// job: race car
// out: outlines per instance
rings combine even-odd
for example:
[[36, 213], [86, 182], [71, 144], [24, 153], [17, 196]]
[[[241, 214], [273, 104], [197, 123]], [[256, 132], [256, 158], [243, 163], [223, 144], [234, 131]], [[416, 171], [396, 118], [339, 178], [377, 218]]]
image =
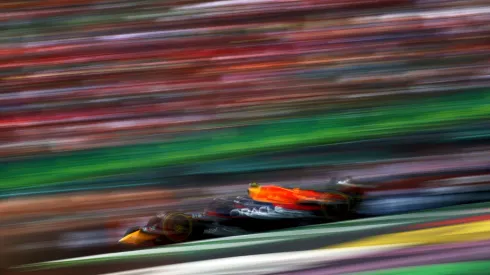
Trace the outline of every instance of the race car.
[[214, 199], [203, 212], [187, 213], [169, 212], [161, 213], [151, 218], [145, 226], [138, 226], [129, 229], [119, 243], [128, 245], [160, 245], [212, 238], [262, 232], [267, 231], [355, 218], [356, 214], [356, 209], [362, 199], [364, 188], [352, 184], [351, 178], [328, 184], [326, 190], [305, 190], [298, 188], [289, 188], [273, 185], [262, 186], [255, 183], [250, 184], [248, 188], [248, 196], [242, 196], [219, 198]]

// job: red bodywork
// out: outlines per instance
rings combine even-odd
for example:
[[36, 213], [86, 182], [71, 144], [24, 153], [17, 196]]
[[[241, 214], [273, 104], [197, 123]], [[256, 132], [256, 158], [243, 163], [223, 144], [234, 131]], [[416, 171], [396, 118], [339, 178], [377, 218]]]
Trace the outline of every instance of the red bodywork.
[[318, 209], [329, 202], [348, 202], [350, 198], [347, 194], [353, 190], [347, 189], [338, 192], [332, 191], [326, 192], [322, 192], [310, 190], [304, 190], [297, 188], [291, 188], [293, 189], [272, 185], [267, 186], [250, 186], [248, 189], [249, 196], [254, 200], [262, 202], [271, 203], [275, 205], [290, 209], [305, 210], [313, 210]]

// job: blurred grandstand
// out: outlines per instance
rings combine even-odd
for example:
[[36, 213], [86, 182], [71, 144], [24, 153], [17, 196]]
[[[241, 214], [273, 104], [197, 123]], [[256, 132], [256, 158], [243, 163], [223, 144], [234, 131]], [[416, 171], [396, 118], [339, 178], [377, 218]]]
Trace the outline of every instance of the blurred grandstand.
[[[2, 31], [0, 52], [1, 84], [0, 104], [1, 156], [0, 176], [2, 191], [138, 171], [161, 167], [172, 168], [164, 175], [179, 176], [198, 170], [202, 173], [225, 172], [252, 172], [256, 170], [272, 169], [379, 161], [432, 154], [434, 150], [446, 153], [459, 152], [470, 142], [477, 152], [490, 133], [486, 120], [490, 114], [488, 93], [490, 12], [484, 1], [420, 1], [400, 0], [366, 1], [189, 1], [73, 1], [10, 1], [1, 4]], [[325, 145], [351, 142], [342, 150], [333, 150]]]
[[[52, 233], [52, 247], [57, 246], [58, 230], [68, 231], [89, 226], [111, 229], [123, 220], [148, 215], [163, 207], [189, 207], [215, 195], [243, 191], [243, 184], [252, 181], [286, 184], [324, 184], [330, 176], [347, 175], [367, 181], [437, 172], [488, 168], [490, 133], [490, 8], [487, 0], [247, 0], [206, 1], [202, 0], [60, 0], [30, 1], [10, 0], [0, 4], [0, 200], [0, 229], [21, 228], [17, 230], [1, 230], [0, 239], [6, 249], [0, 252], [0, 258], [7, 259], [0, 266], [34, 260], [33, 256], [22, 257], [1, 255], [32, 249], [24, 243], [37, 242], [40, 256], [49, 256], [44, 233]], [[190, 191], [176, 190], [190, 187], [196, 198], [189, 198]], [[25, 195], [51, 195], [31, 199]], [[57, 196], [52, 194], [90, 192]]]

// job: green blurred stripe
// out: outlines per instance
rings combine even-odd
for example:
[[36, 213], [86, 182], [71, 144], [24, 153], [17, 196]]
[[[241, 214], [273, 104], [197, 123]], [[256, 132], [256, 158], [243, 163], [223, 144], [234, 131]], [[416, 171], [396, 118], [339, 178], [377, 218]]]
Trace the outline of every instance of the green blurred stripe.
[[411, 133], [425, 129], [430, 129], [440, 126], [462, 125], [474, 120], [490, 118], [490, 94], [486, 90], [450, 95], [436, 99], [432, 98], [428, 99], [359, 111], [346, 111], [327, 114], [321, 116], [282, 120], [245, 127], [225, 130], [218, 134], [191, 137], [187, 140], [164, 143], [110, 148], [71, 153], [64, 156], [3, 164], [0, 168], [0, 189], [37, 185], [128, 171], [134, 169], [141, 169], [161, 166], [192, 163], [198, 161], [210, 160], [310, 145], [350, 141], [400, 134]]
[[350, 275], [457, 275], [455, 274], [461, 275], [465, 274], [472, 275], [485, 275], [489, 274], [490, 266], [490, 261], [474, 261], [468, 262], [453, 263], [421, 266], [401, 268], [368, 272], [354, 273]]

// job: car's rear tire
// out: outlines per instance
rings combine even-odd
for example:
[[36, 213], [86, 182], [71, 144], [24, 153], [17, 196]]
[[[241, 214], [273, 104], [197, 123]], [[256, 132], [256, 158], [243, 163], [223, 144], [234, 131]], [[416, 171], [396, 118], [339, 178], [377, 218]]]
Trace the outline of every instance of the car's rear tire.
[[325, 218], [329, 221], [340, 221], [348, 219], [350, 215], [349, 206], [348, 204], [342, 204], [340, 205], [323, 205], [322, 207], [322, 211]]

